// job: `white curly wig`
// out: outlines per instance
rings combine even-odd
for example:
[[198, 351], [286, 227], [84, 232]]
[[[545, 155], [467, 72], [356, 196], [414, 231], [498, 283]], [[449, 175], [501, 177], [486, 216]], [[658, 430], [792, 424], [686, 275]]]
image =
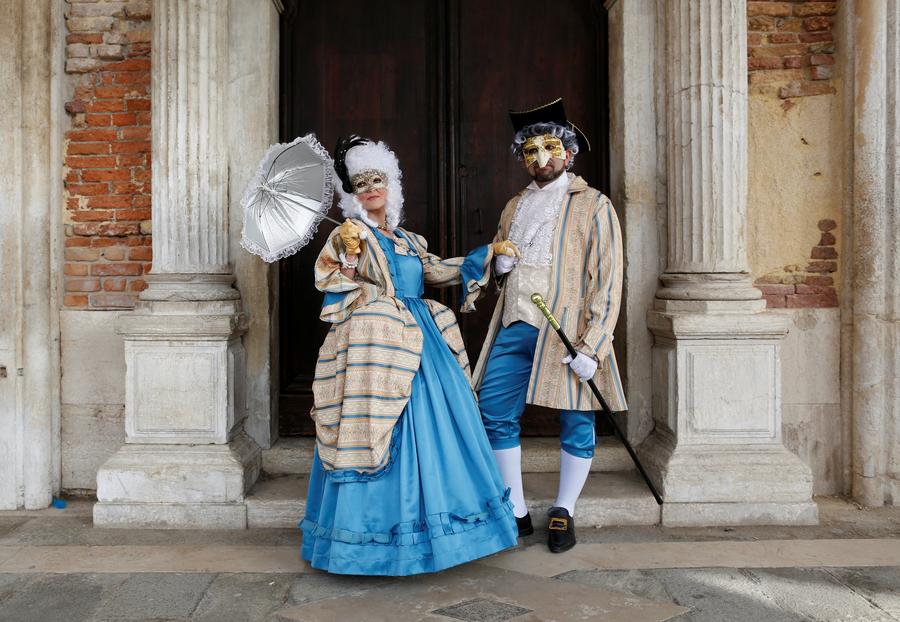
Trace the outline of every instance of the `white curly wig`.
[[[396, 154], [383, 142], [370, 142], [352, 147], [347, 153], [345, 161], [349, 177], [368, 169], [374, 169], [382, 172], [387, 176], [386, 227], [391, 230], [395, 229], [403, 219], [403, 203], [402, 174]], [[355, 195], [345, 191], [339, 180], [336, 186], [340, 199], [340, 208], [345, 217], [359, 219], [373, 227], [378, 225], [371, 219]]]

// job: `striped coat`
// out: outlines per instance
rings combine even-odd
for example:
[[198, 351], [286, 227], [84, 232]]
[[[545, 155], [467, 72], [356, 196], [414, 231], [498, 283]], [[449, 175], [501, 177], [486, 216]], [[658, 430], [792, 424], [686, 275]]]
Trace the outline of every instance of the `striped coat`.
[[[623, 248], [619, 222], [611, 201], [599, 191], [588, 186], [583, 178], [569, 174], [570, 186], [557, 220], [552, 249], [553, 260], [549, 291], [542, 293], [549, 307], [577, 350], [595, 356], [600, 362], [594, 380], [613, 412], [625, 410], [627, 406], [612, 345], [614, 329], [619, 311], [623, 278]], [[568, 352], [549, 324], [545, 323], [540, 330], [526, 399], [528, 403], [563, 410], [598, 410], [600, 406], [588, 387], [561, 361]], [[480, 387], [490, 350], [501, 324], [504, 296], [501, 295], [491, 321], [486, 340], [474, 372], [475, 387]], [[506, 239], [522, 193], [509, 200], [501, 216], [494, 242]]]
[[[378, 470], [389, 462], [392, 431], [410, 396], [413, 378], [419, 367], [423, 336], [413, 316], [396, 296], [387, 259], [374, 234], [362, 221], [353, 221], [371, 234], [363, 244], [355, 279], [350, 279], [341, 273], [339, 254], [344, 249], [336, 229], [330, 236], [315, 263], [316, 287], [326, 295], [320, 318], [332, 325], [319, 351], [313, 384], [314, 404], [311, 415], [315, 422], [319, 457], [325, 469], [352, 469], [365, 472]], [[461, 269], [465, 258], [442, 259], [428, 252], [425, 238], [403, 230], [412, 241], [412, 247], [403, 239], [398, 244], [405, 252], [417, 254], [422, 260], [425, 284], [440, 287], [461, 284]], [[426, 300], [435, 323], [466, 375], [470, 377], [469, 362], [453, 310], [433, 300]], [[482, 261], [480, 279], [468, 281], [463, 307], [470, 310], [475, 299], [488, 280], [491, 254], [489, 249]]]

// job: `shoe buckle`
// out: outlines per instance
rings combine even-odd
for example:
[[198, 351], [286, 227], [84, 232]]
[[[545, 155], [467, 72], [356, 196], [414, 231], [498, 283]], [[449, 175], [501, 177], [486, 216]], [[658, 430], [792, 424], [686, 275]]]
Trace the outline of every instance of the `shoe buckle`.
[[550, 518], [549, 526], [549, 530], [555, 530], [568, 531], [568, 519], [556, 517]]

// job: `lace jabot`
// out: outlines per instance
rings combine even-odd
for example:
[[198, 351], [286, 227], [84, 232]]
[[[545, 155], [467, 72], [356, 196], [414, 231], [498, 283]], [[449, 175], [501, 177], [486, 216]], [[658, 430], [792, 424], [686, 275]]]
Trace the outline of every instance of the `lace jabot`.
[[568, 174], [563, 174], [555, 181], [540, 189], [533, 181], [526, 189], [520, 199], [509, 233], [509, 239], [517, 245], [522, 253], [522, 264], [537, 266], [544, 266], [552, 264], [552, 240], [559, 211], [568, 189], [570, 180]]

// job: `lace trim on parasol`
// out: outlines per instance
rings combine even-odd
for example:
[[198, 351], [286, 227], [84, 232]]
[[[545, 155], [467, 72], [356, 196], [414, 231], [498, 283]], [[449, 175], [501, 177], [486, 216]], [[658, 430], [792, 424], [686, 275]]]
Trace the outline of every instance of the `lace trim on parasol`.
[[301, 142], [306, 143], [318, 156], [322, 157], [325, 163], [323, 181], [322, 205], [327, 206], [322, 212], [320, 216], [315, 217], [305, 236], [287, 247], [275, 252], [268, 252], [253, 241], [245, 237], [243, 230], [240, 244], [245, 250], [261, 257], [265, 262], [270, 263], [287, 257], [296, 253], [310, 242], [317, 233], [319, 224], [330, 209], [333, 199], [334, 185], [333, 181], [334, 175], [333, 163], [329, 153], [317, 140], [313, 132], [302, 137], [297, 138], [289, 143], [277, 143], [270, 146], [265, 153], [252, 182], [246, 188], [241, 200], [241, 204], [245, 212], [245, 219], [253, 195], [266, 180], [266, 176], [272, 163], [270, 158], [274, 153], [282, 151]]

